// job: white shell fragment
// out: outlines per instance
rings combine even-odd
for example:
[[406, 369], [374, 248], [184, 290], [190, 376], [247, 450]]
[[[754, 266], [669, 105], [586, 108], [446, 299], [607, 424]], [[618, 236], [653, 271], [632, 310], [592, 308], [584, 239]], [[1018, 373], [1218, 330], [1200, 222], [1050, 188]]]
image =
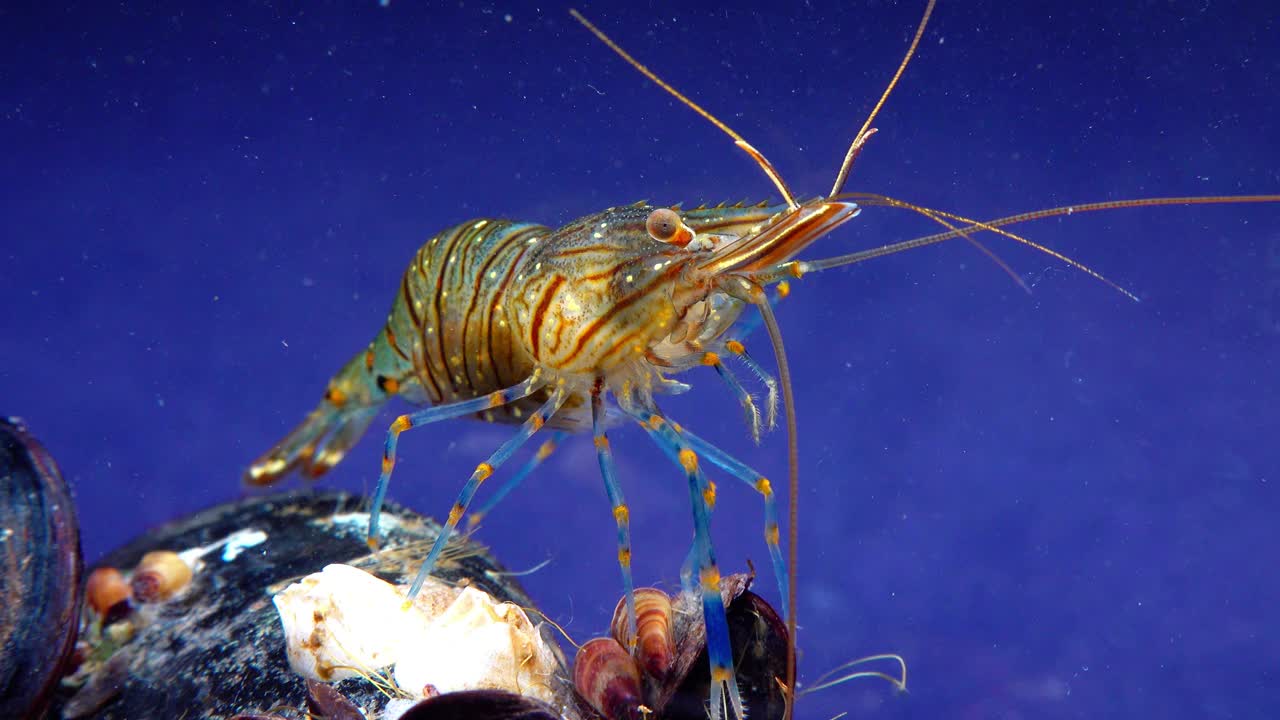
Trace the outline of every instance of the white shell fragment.
[[355, 567], [334, 564], [293, 584], [273, 598], [284, 628], [290, 666], [296, 673], [315, 680], [334, 681], [373, 673], [395, 665], [393, 677], [402, 690], [415, 697], [423, 697], [431, 689], [438, 693], [481, 688], [500, 689], [552, 702], [555, 698], [549, 682], [558, 670], [557, 657], [519, 606], [501, 602], [476, 588], [457, 589], [429, 579], [412, 605], [405, 605], [405, 591]]
[[406, 653], [396, 665], [394, 676], [397, 684], [406, 691], [420, 695], [429, 684], [441, 693], [473, 689], [496, 688], [554, 703], [554, 693], [550, 683], [557, 666], [556, 657], [521, 608], [511, 603], [501, 603], [485, 592], [467, 586], [442, 615], [436, 618], [427, 628], [422, 651]]
[[291, 669], [302, 676], [321, 681], [335, 681], [373, 672], [396, 662], [404, 650], [403, 646], [421, 638], [427, 618], [416, 606], [404, 607], [405, 598], [394, 586], [354, 567], [334, 564], [291, 585], [273, 598], [282, 621]]

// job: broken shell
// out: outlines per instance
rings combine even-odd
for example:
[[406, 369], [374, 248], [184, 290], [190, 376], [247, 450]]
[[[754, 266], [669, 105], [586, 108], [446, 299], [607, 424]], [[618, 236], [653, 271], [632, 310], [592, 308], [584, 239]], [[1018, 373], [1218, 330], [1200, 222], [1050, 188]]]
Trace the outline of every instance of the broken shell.
[[18, 420], [0, 418], [0, 649], [0, 718], [43, 717], [49, 701], [63, 674], [74, 649], [80, 613], [80, 580], [82, 564], [77, 521], [71, 496], [52, 458]]
[[100, 567], [90, 573], [85, 584], [85, 591], [86, 601], [92, 610], [99, 615], [104, 617], [122, 602], [127, 602], [132, 596], [132, 590], [130, 584], [119, 570], [113, 567]]
[[548, 702], [555, 702], [554, 678], [560, 667], [558, 657], [519, 606], [498, 600], [473, 586], [459, 590], [431, 579], [412, 604], [406, 603], [404, 591], [357, 568], [335, 564], [288, 587], [273, 598], [282, 619], [290, 664], [294, 671], [308, 678], [333, 681], [394, 665], [393, 677], [400, 688], [415, 697], [429, 696], [428, 687], [442, 693], [484, 688], [501, 689]]
[[[550, 703], [555, 701], [555, 690], [551, 680], [559, 666], [555, 654], [521, 608], [513, 603], [502, 602], [474, 587], [465, 587], [443, 613], [431, 619], [422, 636], [421, 644], [408, 648], [396, 664], [394, 675], [398, 686], [411, 692], [421, 692], [429, 685], [444, 694], [465, 690], [492, 689], [504, 690]], [[450, 648], [450, 652], [440, 652], [439, 648]]]
[[192, 578], [192, 569], [178, 554], [171, 551], [154, 551], [144, 555], [132, 575], [131, 584], [135, 596], [142, 602], [158, 602], [166, 600], [188, 585]]
[[[640, 588], [635, 591], [636, 627], [636, 649], [638, 662], [647, 674], [659, 680], [665, 680], [673, 668], [675, 657], [671, 598], [664, 592], [655, 588]], [[611, 633], [625, 649], [631, 645], [625, 597], [618, 602], [611, 625]]]
[[628, 720], [641, 718], [648, 710], [641, 710], [643, 703], [640, 672], [635, 662], [621, 644], [612, 637], [592, 639], [580, 648], [574, 663], [574, 683], [580, 694], [598, 711], [611, 720]]
[[295, 673], [314, 680], [335, 681], [358, 676], [398, 662], [406, 644], [419, 642], [425, 617], [417, 605], [405, 607], [405, 598], [394, 586], [360, 569], [340, 564], [331, 564], [283, 590], [273, 598], [283, 626], [289, 663]]

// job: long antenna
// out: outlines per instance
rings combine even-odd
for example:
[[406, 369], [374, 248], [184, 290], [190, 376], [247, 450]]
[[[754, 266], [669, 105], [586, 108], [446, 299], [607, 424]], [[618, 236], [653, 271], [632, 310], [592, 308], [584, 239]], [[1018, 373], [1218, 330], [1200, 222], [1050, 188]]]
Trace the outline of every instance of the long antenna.
[[803, 274], [854, 264], [915, 248], [934, 244], [975, 232], [986, 231], [1001, 235], [1061, 261], [1101, 281], [1132, 300], [1139, 301], [1137, 296], [1089, 267], [1060, 253], [1017, 234], [999, 228], [1005, 226], [1042, 219], [1113, 209], [1166, 206], [1280, 202], [1280, 194], [1263, 194], [1232, 196], [1193, 196], [1145, 198], [1076, 204], [1021, 213], [991, 220], [979, 221], [951, 213], [923, 208], [889, 197], [866, 193], [847, 193], [840, 196], [854, 198], [862, 205], [874, 205], [906, 209], [920, 213], [936, 221], [942, 216], [968, 225], [957, 227], [946, 224], [948, 231], [901, 241], [838, 256], [806, 261], [791, 261], [766, 274], [755, 277], [756, 281], [766, 285], [799, 272]]
[[575, 9], [569, 9], [571, 16], [591, 32], [602, 42], [646, 77], [733, 139], [736, 145], [750, 156], [761, 168], [777, 188], [790, 209], [795, 209], [799, 206], [792, 193], [778, 172], [766, 158], [740, 135], [698, 104], [681, 93], [628, 53]]
[[852, 142], [839, 171], [828, 198], [835, 196], [842, 191], [853, 163], [866, 141], [876, 131], [870, 127], [906, 69], [918, 46], [936, 4], [936, 0], [930, 0], [908, 49], [900, 65], [883, 93]]
[[784, 720], [794, 719], [794, 704], [796, 696], [797, 674], [796, 636], [798, 629], [797, 611], [798, 509], [798, 474], [799, 462], [796, 409], [790, 371], [780, 328], [766, 295], [762, 290], [758, 290], [756, 306], [761, 314], [775, 354], [783, 396], [783, 404], [787, 434], [789, 488], [788, 525], [788, 615], [787, 619], [788, 643], [786, 692], [787, 696], [784, 711]]

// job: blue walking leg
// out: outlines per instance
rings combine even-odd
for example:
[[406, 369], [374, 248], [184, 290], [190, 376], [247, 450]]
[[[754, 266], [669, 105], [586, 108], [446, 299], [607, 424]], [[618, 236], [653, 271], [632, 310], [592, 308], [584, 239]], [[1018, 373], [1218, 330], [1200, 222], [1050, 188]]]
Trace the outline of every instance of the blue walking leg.
[[568, 434], [564, 431], [553, 431], [548, 439], [543, 443], [532, 457], [477, 510], [471, 512], [467, 518], [468, 530], [476, 527], [484, 517], [543, 463], [555, 450]]
[[788, 596], [788, 571], [780, 549], [780, 534], [776, 498], [769, 480], [723, 451], [685, 429], [681, 427], [677, 432], [688, 442], [690, 446], [713, 464], [748, 485], [761, 494], [764, 503], [765, 519], [765, 536], [781, 598], [782, 617], [789, 617]]
[[593, 441], [597, 452], [600, 470], [612, 508], [617, 530], [617, 556], [623, 579], [630, 643], [629, 652], [634, 652], [637, 637], [636, 628], [636, 616], [634, 585], [631, 567], [631, 546], [629, 534], [629, 510], [616, 477], [614, 461], [605, 429], [605, 418], [603, 390], [598, 388], [592, 394]]
[[723, 720], [731, 709], [733, 718], [745, 718], [745, 712], [733, 668], [733, 659], [726, 614], [720, 587], [720, 576], [716, 563], [709, 528], [710, 513], [715, 497], [714, 485], [707, 481], [700, 468], [697, 454], [655, 407], [646, 408], [628, 407], [629, 402], [619, 402], [625, 411], [638, 419], [649, 434], [669, 457], [674, 457], [688, 478], [695, 532], [694, 545], [699, 562], [698, 583], [702, 595], [703, 613], [712, 682], [709, 701], [712, 720]]
[[735, 375], [720, 359], [718, 353], [707, 351], [703, 355], [700, 363], [714, 368], [720, 377], [729, 387], [734, 394], [743, 409], [750, 432], [754, 441], [759, 444], [761, 436], [761, 418], [759, 410], [753, 397], [742, 385]]
[[463, 488], [449, 513], [447, 520], [436, 539], [427, 557], [410, 587], [407, 597], [411, 601], [419, 591], [432, 570], [439, 556], [479, 486], [543, 425], [565, 402], [568, 394], [558, 387], [551, 394], [548, 400], [523, 423], [516, 435], [510, 438], [484, 462], [479, 464]]
[[379, 525], [380, 515], [396, 460], [396, 450], [399, 434], [405, 430], [438, 421], [457, 417], [503, 405], [527, 396], [541, 388], [545, 383], [536, 372], [532, 377], [508, 388], [469, 400], [431, 407], [409, 414], [399, 416], [391, 425], [385, 443], [380, 476], [375, 491], [371, 507], [367, 539], [369, 546], [376, 549], [379, 541]]
[[731, 353], [740, 358], [767, 388], [765, 425], [769, 429], [773, 429], [777, 422], [777, 411], [779, 399], [779, 385], [777, 380], [756, 361], [750, 356], [742, 343], [734, 339], [728, 339], [725, 343], [725, 348]]

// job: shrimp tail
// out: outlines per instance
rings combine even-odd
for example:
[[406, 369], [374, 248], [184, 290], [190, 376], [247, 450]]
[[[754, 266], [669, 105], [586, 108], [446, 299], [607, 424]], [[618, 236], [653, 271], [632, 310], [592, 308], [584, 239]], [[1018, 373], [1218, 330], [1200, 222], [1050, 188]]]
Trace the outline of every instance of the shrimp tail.
[[377, 384], [370, 382], [365, 353], [360, 353], [349, 362], [330, 382], [322, 400], [297, 427], [250, 465], [244, 475], [245, 484], [252, 486], [269, 486], [295, 470], [308, 479], [318, 478], [338, 463], [363, 436], [380, 408], [395, 391], [381, 375]]

